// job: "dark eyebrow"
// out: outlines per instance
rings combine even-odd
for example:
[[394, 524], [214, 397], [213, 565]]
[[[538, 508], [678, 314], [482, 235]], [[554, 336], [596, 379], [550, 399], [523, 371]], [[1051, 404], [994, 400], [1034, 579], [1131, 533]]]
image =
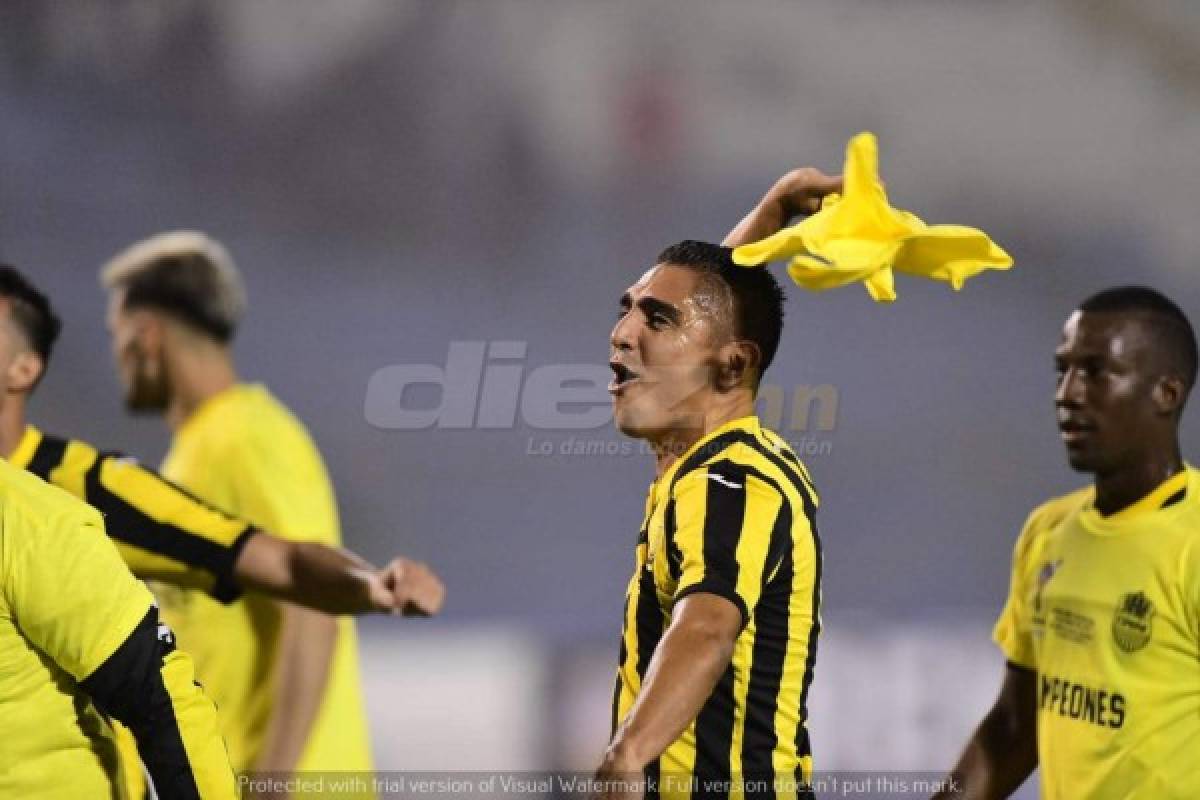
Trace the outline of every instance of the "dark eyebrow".
[[657, 313], [663, 315], [673, 324], [677, 324], [681, 318], [681, 313], [678, 308], [670, 304], [649, 296], [645, 296], [638, 301], [638, 307], [648, 318]]

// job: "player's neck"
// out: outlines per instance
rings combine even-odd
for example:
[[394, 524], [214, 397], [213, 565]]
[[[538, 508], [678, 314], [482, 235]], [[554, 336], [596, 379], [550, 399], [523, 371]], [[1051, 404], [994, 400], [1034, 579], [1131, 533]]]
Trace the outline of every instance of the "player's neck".
[[3, 459], [8, 460], [23, 438], [27, 425], [25, 414], [25, 402], [24, 395], [10, 395], [3, 398], [0, 408], [0, 455]]
[[1146, 458], [1136, 464], [1104, 474], [1095, 475], [1095, 508], [1100, 514], [1108, 516], [1128, 507], [1147, 495], [1164, 482], [1184, 469], [1178, 443], [1174, 442], [1171, 446], [1154, 451]]
[[207, 401], [237, 384], [238, 378], [231, 356], [226, 348], [212, 347], [182, 348], [169, 359], [170, 399], [164, 417], [170, 429], [175, 432]]
[[689, 426], [672, 431], [650, 443], [656, 457], [656, 477], [660, 477], [697, 442], [719, 428], [734, 420], [755, 414], [753, 394], [746, 392], [737, 392], [726, 395], [719, 395], [703, 414], [702, 423], [698, 426]]

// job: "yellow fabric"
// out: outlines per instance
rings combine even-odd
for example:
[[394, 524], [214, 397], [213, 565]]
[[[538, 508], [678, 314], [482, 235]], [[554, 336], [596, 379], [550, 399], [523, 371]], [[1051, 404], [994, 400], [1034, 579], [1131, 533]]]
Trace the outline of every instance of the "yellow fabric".
[[[9, 463], [0, 463], [0, 797], [36, 800], [78, 800], [84, 798], [123, 800], [128, 797], [111, 728], [81, 685], [111, 658], [150, 611], [152, 598], [147, 588], [130, 574], [105, 532], [97, 511]], [[233, 800], [237, 792], [222, 741], [217, 737], [215, 708], [194, 683], [190, 659], [179, 650], [165, 657], [160, 675], [174, 711], [174, 731], [159, 725], [159, 733], [179, 737], [200, 798], [204, 800]]]
[[[247, 524], [213, 509], [131, 459], [112, 454], [102, 454], [86, 442], [70, 439], [57, 462], [48, 465], [47, 481], [88, 503], [108, 517], [106, 530], [129, 569], [141, 579], [158, 579], [175, 585], [218, 594], [228, 601], [238, 594], [233, 574], [237, 542], [248, 532]], [[145, 796], [145, 782], [135, 739], [122, 725], [112, 720], [128, 797], [137, 799]], [[28, 425], [8, 461], [17, 468], [28, 469], [47, 437], [34, 425]], [[89, 474], [95, 479], [89, 492]]]
[[806, 473], [784, 441], [748, 416], [717, 429], [696, 443], [651, 486], [626, 599], [621, 653], [612, 713], [614, 726], [626, 717], [637, 698], [650, 660], [671, 620], [675, 604], [695, 591], [723, 596], [741, 610], [746, 624], [736, 641], [730, 669], [698, 716], [648, 769], [663, 798], [690, 798], [694, 780], [773, 781], [779, 798], [796, 797], [797, 776], [811, 781], [812, 761], [806, 725], [805, 701], [812, 678], [811, 660], [819, 630], [820, 553], [813, 518], [817, 499]]
[[[1043, 795], [1046, 800], [1177, 800], [1200, 797], [1200, 770], [1196, 769], [1196, 746], [1200, 739], [1200, 473], [1189, 467], [1185, 474], [1152, 493], [1154, 507], [1144, 502], [1106, 518], [1091, 509], [1094, 491], [1087, 488], [1045, 504], [1032, 514], [1016, 544], [1010, 594], [993, 636], [1009, 660], [1038, 672], [1038, 743]], [[1182, 501], [1162, 508], [1162, 503], [1176, 493], [1181, 479], [1188, 489]]]
[[78, 798], [121, 798], [111, 729], [78, 685], [117, 650], [149, 609], [152, 599], [146, 588], [132, 577], [104, 533], [100, 515], [65, 493], [8, 464], [0, 463], [0, 742], [0, 797], [74, 800]]
[[[130, 458], [98, 452], [96, 448], [81, 440], [68, 440], [59, 461], [50, 466], [46, 477], [49, 482], [85, 501], [105, 515], [107, 531], [130, 570], [141, 579], [155, 579], [220, 595], [224, 599], [232, 599], [237, 593], [233, 571], [240, 538], [248, 532], [249, 524], [212, 508]], [[8, 462], [27, 470], [45, 439], [41, 431], [29, 424]]]
[[[302, 424], [261, 386], [239, 385], [217, 395], [196, 411], [177, 432], [161, 469], [164, 475], [214, 505], [284, 537], [336, 545], [341, 542], [333, 490], [319, 454]], [[194, 656], [200, 680], [216, 702], [233, 764], [237, 771], [252, 770], [259, 755], [272, 711], [281, 617], [276, 602], [251, 596], [226, 606], [199, 592], [157, 585], [164, 620], [175, 630], [181, 647]], [[323, 701], [298, 770], [367, 771], [372, 768], [360, 682], [353, 620], [345, 618], [338, 620], [339, 632]]]
[[863, 280], [870, 296], [877, 302], [893, 302], [896, 298], [893, 270], [950, 283], [958, 291], [968, 278], [986, 269], [1006, 269], [1012, 266], [1012, 258], [980, 230], [957, 225], [928, 225], [910, 212], [892, 208], [878, 174], [877, 141], [871, 133], [860, 133], [848, 143], [844, 173], [844, 195], [828, 195], [818, 213], [761, 241], [740, 246], [733, 251], [734, 262], [744, 266], [755, 266], [790, 257], [789, 276], [801, 287], [818, 292]]

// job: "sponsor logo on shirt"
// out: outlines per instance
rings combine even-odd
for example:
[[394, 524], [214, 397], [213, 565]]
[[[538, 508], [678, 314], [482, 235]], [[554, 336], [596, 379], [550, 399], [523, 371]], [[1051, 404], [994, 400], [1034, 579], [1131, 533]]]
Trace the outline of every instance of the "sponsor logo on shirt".
[[1112, 630], [1114, 640], [1119, 648], [1127, 653], [1134, 653], [1145, 647], [1152, 637], [1152, 622], [1155, 612], [1153, 603], [1142, 591], [1122, 595], [1113, 619]]
[[1082, 721], [1102, 727], [1117, 729], [1122, 728], [1126, 715], [1126, 700], [1122, 694], [1110, 690], [1094, 688], [1067, 679], [1042, 674], [1039, 703], [1042, 713], [1054, 713], [1063, 717]]

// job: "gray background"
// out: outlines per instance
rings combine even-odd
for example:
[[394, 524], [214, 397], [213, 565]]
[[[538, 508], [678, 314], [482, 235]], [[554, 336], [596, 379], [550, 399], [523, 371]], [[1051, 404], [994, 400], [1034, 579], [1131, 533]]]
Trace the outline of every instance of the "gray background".
[[[839, 171], [846, 139], [861, 129], [879, 134], [883, 175], [894, 203], [933, 221], [980, 225], [1016, 257], [1016, 269], [975, 278], [962, 293], [900, 276], [898, 303], [876, 307], [859, 286], [817, 296], [792, 289], [784, 341], [769, 381], [784, 386], [832, 384], [840, 397], [835, 429], [811, 434], [829, 450], [808, 459], [821, 494], [828, 616], [919, 623], [951, 611], [984, 633], [1004, 596], [1012, 541], [1025, 515], [1037, 502], [1081, 483], [1066, 467], [1052, 419], [1052, 352], [1064, 317], [1085, 295], [1113, 283], [1146, 283], [1165, 290], [1192, 313], [1200, 306], [1195, 212], [1200, 174], [1200, 13], [1193, 4], [854, 2], [478, 2], [231, 0], [227, 2], [5, 2], [0, 25], [0, 256], [29, 272], [55, 299], [68, 327], [32, 415], [44, 427], [157, 461], [168, 439], [162, 423], [126, 418], [112, 372], [96, 268], [129, 242], [164, 228], [203, 228], [226, 242], [246, 275], [252, 306], [235, 351], [244, 377], [266, 383], [307, 422], [326, 457], [339, 493], [347, 544], [377, 560], [397, 551], [434, 563], [451, 591], [443, 625], [520, 625], [556, 650], [613, 643], [651, 461], [645, 457], [532, 457], [529, 438], [560, 443], [569, 433], [530, 429], [381, 431], [364, 419], [367, 379], [388, 364], [443, 364], [451, 340], [527, 341], [526, 372], [549, 363], [604, 363], [617, 297], [665, 245], [681, 238], [719, 239], [783, 170], [804, 163]], [[611, 427], [580, 434], [618, 441]]]

